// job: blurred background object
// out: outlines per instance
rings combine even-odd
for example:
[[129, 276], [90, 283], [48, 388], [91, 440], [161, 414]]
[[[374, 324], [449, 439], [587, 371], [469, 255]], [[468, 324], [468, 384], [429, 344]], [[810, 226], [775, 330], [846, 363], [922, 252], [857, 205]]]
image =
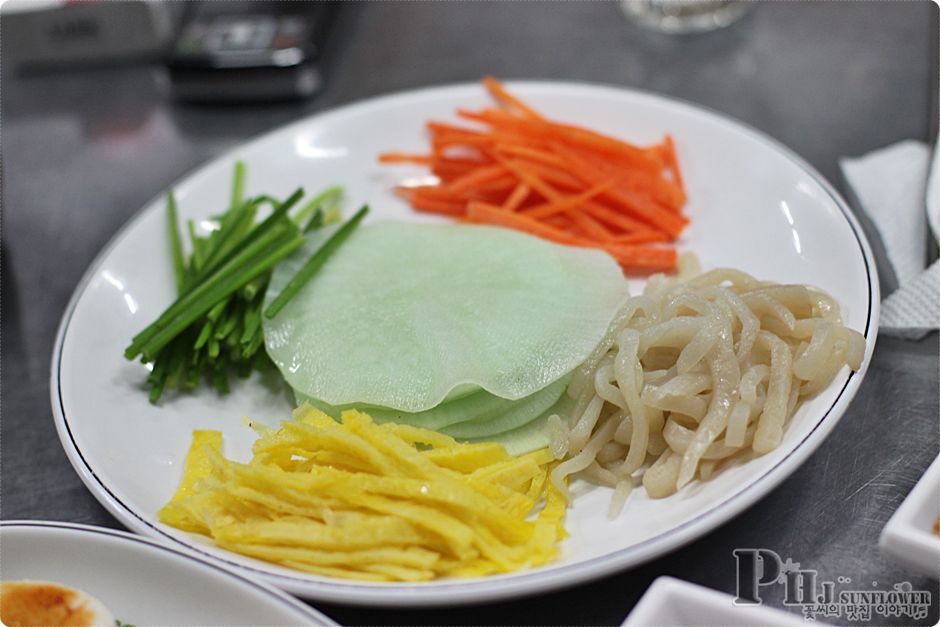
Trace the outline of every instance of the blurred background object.
[[326, 1], [193, 1], [125, 0], [105, 1], [11, 0], [2, 7], [2, 37], [7, 40], [8, 60], [19, 74], [165, 61], [176, 98], [189, 101], [252, 102], [311, 97], [322, 86], [318, 61], [335, 3]]
[[9, 55], [8, 61], [20, 71], [61, 69], [83, 66], [145, 61], [161, 58], [175, 30], [175, 24], [186, 3], [136, 0], [118, 0], [111, 2], [67, 2], [63, 0], [7, 0], [0, 10], [0, 36], [7, 41], [4, 52]]
[[255, 101], [311, 96], [320, 88], [321, 76], [317, 62], [336, 2], [218, 2], [187, 2], [181, 26], [167, 62], [177, 97], [186, 100], [209, 101]]
[[627, 17], [643, 27], [669, 34], [685, 34], [710, 31], [728, 26], [743, 16], [754, 3], [741, 0], [620, 0], [623, 10]]

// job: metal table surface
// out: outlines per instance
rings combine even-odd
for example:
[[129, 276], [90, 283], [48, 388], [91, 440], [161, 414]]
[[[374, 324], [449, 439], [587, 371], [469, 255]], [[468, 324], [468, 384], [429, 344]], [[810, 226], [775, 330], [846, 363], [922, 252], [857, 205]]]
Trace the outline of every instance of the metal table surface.
[[[836, 160], [908, 138], [928, 141], [932, 127], [938, 9], [929, 2], [758, 3], [744, 20], [723, 31], [680, 39], [646, 32], [626, 22], [614, 2], [580, 3], [375, 2], [343, 3], [327, 49], [325, 90], [313, 101], [252, 106], [194, 106], [175, 103], [160, 66], [128, 67], [20, 77], [4, 65], [2, 77], [2, 466], [0, 513], [4, 519], [50, 519], [119, 527], [84, 487], [58, 444], [49, 404], [48, 371], [55, 329], [71, 292], [96, 253], [131, 215], [178, 177], [225, 150], [261, 132], [311, 113], [374, 95], [426, 85], [476, 80], [482, 75], [604, 82], [654, 91], [695, 102], [739, 118], [787, 144], [844, 190]], [[749, 510], [694, 543], [636, 569], [548, 595], [464, 608], [396, 610], [317, 604], [342, 623], [618, 624], [656, 576], [668, 574], [733, 594], [736, 582], [734, 547], [764, 547], [819, 571], [819, 580], [848, 577], [862, 586], [904, 581], [933, 592], [933, 608], [924, 625], [938, 622], [938, 584], [879, 556], [877, 540], [883, 525], [938, 453], [938, 338], [935, 332], [919, 343], [880, 337], [865, 383], [832, 435], [796, 473]], [[783, 605], [780, 594], [769, 594], [767, 604]], [[873, 621], [911, 623], [909, 618], [880, 618]]]

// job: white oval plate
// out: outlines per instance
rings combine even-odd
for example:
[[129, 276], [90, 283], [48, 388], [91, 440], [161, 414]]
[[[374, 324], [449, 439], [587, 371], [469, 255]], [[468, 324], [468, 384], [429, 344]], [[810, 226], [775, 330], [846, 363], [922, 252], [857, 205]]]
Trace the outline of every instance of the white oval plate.
[[[172, 302], [174, 291], [162, 197], [146, 207], [111, 240], [79, 284], [61, 323], [51, 365], [51, 395], [59, 436], [75, 468], [95, 496], [129, 528], [244, 568], [291, 592], [310, 598], [361, 604], [425, 605], [488, 600], [553, 589], [634, 566], [699, 537], [759, 499], [798, 467], [832, 429], [860, 385], [874, 346], [879, 304], [877, 278], [868, 244], [843, 200], [815, 171], [787, 149], [741, 124], [691, 105], [623, 89], [578, 84], [523, 82], [509, 86], [550, 117], [586, 125], [638, 143], [658, 142], [667, 131], [675, 137], [690, 199], [686, 212], [693, 220], [679, 245], [698, 254], [704, 268], [732, 265], [767, 280], [814, 284], [830, 292], [843, 305], [845, 322], [869, 338], [865, 362], [859, 374], [844, 374], [797, 413], [778, 450], [657, 502], [636, 491], [623, 515], [613, 523], [605, 518], [609, 492], [580, 485], [566, 525], [571, 533], [558, 563], [535, 571], [471, 580], [442, 580], [419, 585], [359, 583], [310, 576], [213, 548], [206, 540], [156, 523], [155, 514], [175, 491], [193, 429], [222, 429], [228, 455], [245, 460], [255, 435], [240, 422], [245, 415], [272, 425], [289, 415], [284, 393], [271, 392], [255, 378], [238, 384], [224, 399], [208, 391], [150, 406], [143, 386], [146, 370], [121, 356], [130, 338]], [[429, 119], [453, 120], [455, 108], [486, 106], [489, 100], [480, 86], [465, 85], [422, 90], [374, 99], [305, 119], [263, 136], [214, 161], [175, 185], [182, 216], [202, 219], [226, 205], [234, 159], [248, 163], [247, 192], [285, 195], [301, 184], [312, 194], [327, 185], [344, 184], [350, 210], [367, 201], [373, 206], [372, 220], [435, 220], [432, 216], [417, 215], [390, 191], [403, 177], [423, 175], [422, 168], [379, 166], [375, 156], [384, 150], [427, 151], [424, 124]]]
[[120, 622], [140, 625], [337, 625], [333, 621], [278, 589], [208, 561], [199, 559], [158, 542], [127, 533], [93, 526], [41, 521], [0, 521], [0, 541], [3, 553], [3, 577], [4, 581], [29, 580], [54, 582], [82, 590], [102, 602]]

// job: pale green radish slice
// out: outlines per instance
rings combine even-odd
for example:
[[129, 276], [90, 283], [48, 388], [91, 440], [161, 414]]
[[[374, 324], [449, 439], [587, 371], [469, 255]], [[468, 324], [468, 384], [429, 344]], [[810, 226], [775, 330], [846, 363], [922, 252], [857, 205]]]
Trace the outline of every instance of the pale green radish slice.
[[565, 393], [555, 405], [538, 418], [520, 427], [498, 434], [476, 438], [466, 439], [456, 438], [461, 441], [474, 442], [497, 442], [503, 445], [509, 454], [516, 456], [547, 447], [550, 441], [551, 431], [547, 418], [553, 414], [558, 414], [566, 423], [570, 421], [570, 416], [574, 406], [574, 401]]
[[[298, 403], [307, 402], [336, 419], [345, 409], [357, 409], [370, 415], [376, 423], [395, 422], [443, 432], [455, 437], [474, 438], [509, 430], [527, 423], [537, 418], [554, 405], [565, 392], [571, 376], [567, 375], [543, 389], [525, 398], [513, 401], [494, 396], [484, 390], [444, 403], [423, 412], [412, 413], [372, 406], [354, 405], [335, 407], [298, 393], [296, 397]], [[449, 430], [468, 425], [454, 433]]]
[[510, 431], [526, 424], [537, 418], [554, 406], [565, 393], [571, 378], [569, 374], [543, 390], [522, 400], [513, 402], [518, 404], [503, 411], [480, 416], [444, 427], [440, 431], [457, 439], [474, 438], [483, 438]]
[[[613, 316], [627, 296], [627, 287], [619, 266], [604, 252], [554, 244], [519, 232], [487, 226], [383, 223], [359, 227], [276, 318], [263, 321], [267, 352], [292, 388], [331, 405], [373, 405], [417, 413], [439, 405], [452, 391], [472, 384], [509, 400], [522, 399], [558, 380], [585, 360], [603, 336]], [[303, 249], [275, 268], [266, 299], [270, 303], [327, 233], [312, 236]]]

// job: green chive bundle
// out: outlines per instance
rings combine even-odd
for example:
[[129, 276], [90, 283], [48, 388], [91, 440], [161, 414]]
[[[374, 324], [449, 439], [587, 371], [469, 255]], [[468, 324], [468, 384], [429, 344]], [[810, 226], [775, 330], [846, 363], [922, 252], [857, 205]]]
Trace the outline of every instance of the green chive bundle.
[[[357, 226], [369, 209], [365, 206], [335, 232], [310, 258], [266, 311], [262, 311], [264, 296], [273, 266], [303, 245], [306, 234], [332, 221], [343, 189], [336, 187], [325, 190], [292, 215], [290, 211], [304, 196], [301, 188], [282, 201], [265, 195], [243, 198], [245, 167], [242, 162], [236, 162], [229, 209], [215, 218], [217, 228], [207, 236], [199, 236], [191, 219], [187, 224], [192, 252], [188, 260], [184, 256], [175, 198], [171, 190], [167, 199], [167, 216], [174, 273], [178, 297], [154, 322], [134, 337], [124, 354], [127, 359], [153, 364], [147, 382], [150, 388], [150, 401], [156, 403], [167, 388], [193, 391], [204, 377], [219, 393], [229, 392], [229, 374], [234, 371], [239, 377], [247, 377], [253, 369], [263, 370], [273, 367], [263, 347], [262, 314], [272, 319], [315, 273]], [[268, 217], [256, 224], [258, 210], [269, 204], [272, 209]]]

